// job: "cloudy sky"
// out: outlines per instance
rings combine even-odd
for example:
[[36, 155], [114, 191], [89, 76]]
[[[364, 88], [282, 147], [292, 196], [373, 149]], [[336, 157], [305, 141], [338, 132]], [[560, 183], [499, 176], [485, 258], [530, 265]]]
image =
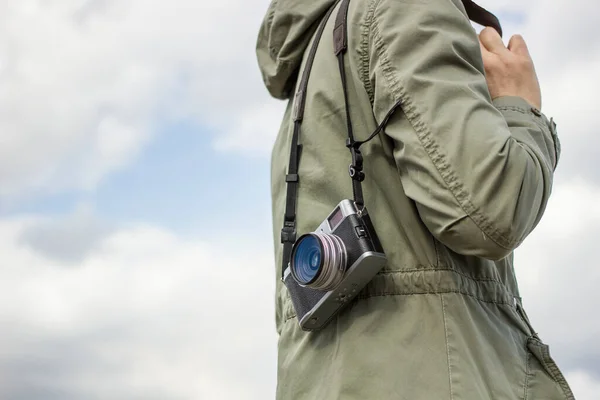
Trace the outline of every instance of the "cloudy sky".
[[[276, 338], [273, 315], [274, 285], [270, 218], [269, 155], [284, 105], [267, 97], [253, 56], [256, 33], [268, 0], [0, 0], [0, 398], [9, 400], [102, 399], [273, 399], [275, 386]], [[543, 86], [543, 111], [557, 121], [563, 149], [552, 199], [543, 222], [516, 253], [517, 268], [528, 314], [570, 381], [578, 399], [596, 400], [600, 391], [600, 321], [598, 317], [600, 273], [596, 252], [600, 235], [600, 172], [598, 161], [600, 142], [595, 127], [600, 108], [595, 97], [600, 91], [600, 8], [594, 0], [554, 0], [551, 5], [540, 0], [481, 0], [502, 19], [507, 35], [522, 33], [528, 42]]]

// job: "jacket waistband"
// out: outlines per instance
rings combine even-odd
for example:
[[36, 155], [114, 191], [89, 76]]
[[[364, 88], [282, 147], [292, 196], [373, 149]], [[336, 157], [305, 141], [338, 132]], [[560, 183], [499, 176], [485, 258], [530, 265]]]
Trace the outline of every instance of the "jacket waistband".
[[[436, 268], [434, 269], [423, 269], [392, 271], [383, 271], [376, 275], [370, 283], [357, 296], [358, 300], [374, 297], [385, 296], [399, 296], [448, 293], [458, 293], [472, 297], [484, 302], [509, 305], [514, 306], [517, 295], [513, 293], [499, 280], [487, 278], [474, 278], [449, 268]], [[285, 321], [296, 316], [291, 300], [284, 289], [285, 296], [283, 300], [283, 314]]]

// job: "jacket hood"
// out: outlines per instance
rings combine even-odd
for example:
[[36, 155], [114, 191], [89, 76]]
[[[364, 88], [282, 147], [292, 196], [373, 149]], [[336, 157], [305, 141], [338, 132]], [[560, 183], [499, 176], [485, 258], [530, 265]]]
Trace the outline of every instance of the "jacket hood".
[[294, 89], [299, 69], [306, 49], [321, 20], [336, 0], [272, 0], [259, 31], [256, 49], [259, 67], [266, 87], [272, 96], [279, 99], [286, 99], [290, 97]]

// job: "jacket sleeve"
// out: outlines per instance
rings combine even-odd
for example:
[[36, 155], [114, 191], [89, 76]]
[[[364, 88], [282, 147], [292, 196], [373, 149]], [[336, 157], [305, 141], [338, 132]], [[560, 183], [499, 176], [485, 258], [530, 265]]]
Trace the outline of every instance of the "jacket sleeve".
[[559, 145], [554, 124], [520, 97], [505, 97], [491, 100], [487, 85], [477, 36], [468, 19], [460, 0], [375, 0], [369, 12], [369, 47], [364, 53], [370, 62], [365, 84], [372, 97], [375, 116], [380, 122], [395, 103], [401, 102], [403, 112], [396, 112], [385, 130], [394, 143], [394, 155], [405, 192], [416, 204], [422, 221], [439, 241], [457, 253], [495, 260], [502, 259], [513, 251], [535, 227], [541, 218], [551, 191], [553, 174], [559, 155]]

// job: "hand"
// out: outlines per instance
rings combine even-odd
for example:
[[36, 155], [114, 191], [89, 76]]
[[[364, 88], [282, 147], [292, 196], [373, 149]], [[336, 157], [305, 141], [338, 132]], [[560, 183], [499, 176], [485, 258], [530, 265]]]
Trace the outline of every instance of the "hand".
[[487, 27], [479, 35], [480, 44], [489, 91], [493, 99], [503, 96], [517, 96], [523, 98], [536, 108], [541, 110], [541, 93], [539, 83], [531, 57], [524, 39], [519, 35], [514, 36], [509, 40], [508, 49], [495, 29]]

